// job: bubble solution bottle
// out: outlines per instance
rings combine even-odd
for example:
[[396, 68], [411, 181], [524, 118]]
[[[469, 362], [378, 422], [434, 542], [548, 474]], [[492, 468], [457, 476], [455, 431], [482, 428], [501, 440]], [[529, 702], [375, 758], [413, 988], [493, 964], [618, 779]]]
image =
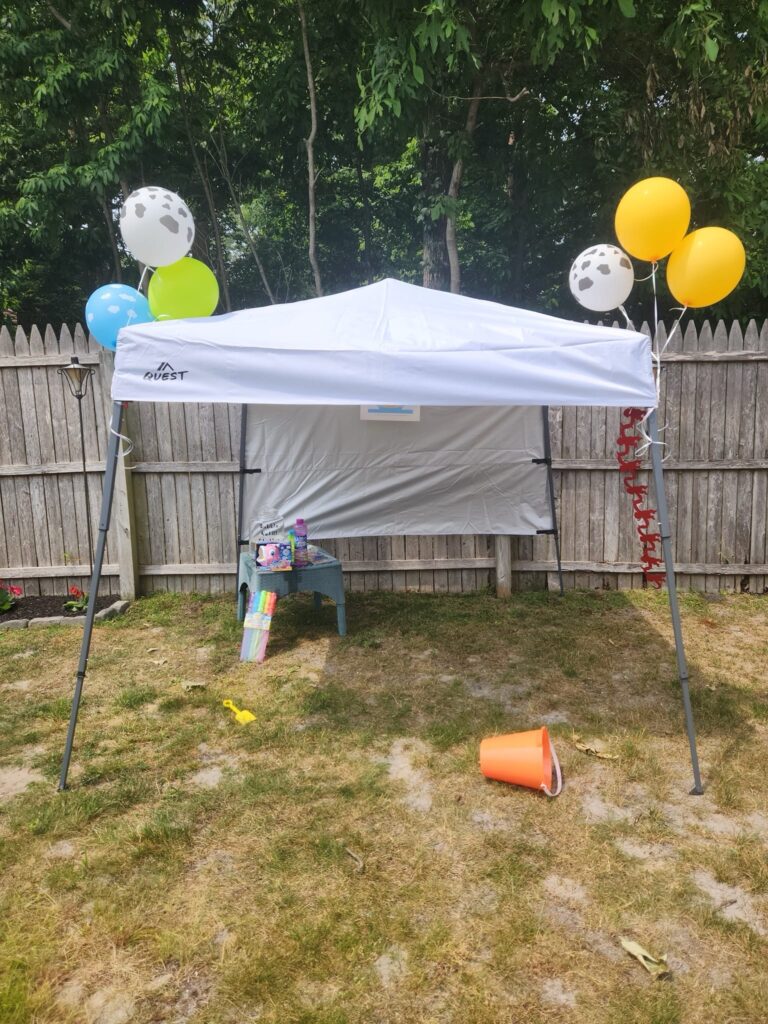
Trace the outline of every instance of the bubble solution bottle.
[[294, 528], [295, 540], [295, 553], [294, 557], [295, 565], [302, 566], [309, 564], [308, 543], [308, 532], [306, 522], [301, 518], [297, 518]]

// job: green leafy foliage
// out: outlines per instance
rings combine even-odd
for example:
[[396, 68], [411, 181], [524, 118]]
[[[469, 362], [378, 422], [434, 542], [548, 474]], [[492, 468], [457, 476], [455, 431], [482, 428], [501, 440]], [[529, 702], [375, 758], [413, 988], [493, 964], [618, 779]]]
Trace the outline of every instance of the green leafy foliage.
[[[318, 255], [327, 291], [337, 291], [386, 275], [446, 286], [445, 225], [455, 225], [463, 290], [476, 295], [580, 317], [564, 283], [572, 257], [593, 241], [613, 238], [613, 211], [624, 189], [647, 174], [665, 174], [680, 180], [692, 198], [694, 226], [713, 223], [736, 229], [748, 249], [747, 275], [740, 289], [714, 312], [724, 315], [761, 315], [768, 292], [768, 209], [764, 161], [768, 101], [768, 5], [744, 0], [652, 0], [640, 6], [629, 0], [430, 0], [415, 5], [404, 0], [308, 0], [305, 4], [318, 101], [317, 174]], [[0, 0], [0, 309], [7, 325], [81, 320], [86, 295], [111, 279], [138, 280], [139, 267], [123, 249], [115, 218], [126, 192], [145, 184], [164, 184], [185, 196], [198, 225], [193, 254], [213, 267], [233, 308], [278, 301], [308, 296], [314, 290], [307, 255], [306, 139], [311, 118], [296, 4], [246, 0], [71, 1], [64, 10], [39, 0], [23, 4]], [[473, 95], [478, 97], [475, 123], [467, 119]]]

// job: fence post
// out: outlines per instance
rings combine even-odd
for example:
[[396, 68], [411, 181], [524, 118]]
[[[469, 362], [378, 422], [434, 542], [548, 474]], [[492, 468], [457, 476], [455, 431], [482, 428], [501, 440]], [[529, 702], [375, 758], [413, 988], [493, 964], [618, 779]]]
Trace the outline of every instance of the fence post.
[[[112, 522], [114, 526], [119, 570], [120, 597], [132, 601], [138, 594], [138, 562], [137, 539], [131, 469], [131, 456], [123, 454], [121, 449], [115, 476]], [[114, 370], [114, 353], [103, 348], [100, 353], [100, 362], [99, 369], [102, 376], [102, 390], [106, 420], [109, 425], [112, 406], [111, 391], [111, 383]], [[122, 429], [124, 433], [129, 425], [128, 417], [124, 417]]]
[[495, 539], [496, 581], [496, 596], [504, 598], [511, 596], [511, 536], [496, 535]]

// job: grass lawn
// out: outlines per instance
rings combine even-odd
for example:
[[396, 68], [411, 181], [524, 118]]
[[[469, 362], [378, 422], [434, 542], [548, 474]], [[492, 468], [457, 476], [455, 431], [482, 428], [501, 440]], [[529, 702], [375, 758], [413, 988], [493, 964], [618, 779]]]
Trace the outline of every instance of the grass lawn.
[[[0, 632], [0, 1021], [4, 1024], [150, 1024], [249, 1024], [459, 1024], [661, 1024], [768, 1021], [768, 796], [768, 600], [749, 596], [682, 599], [706, 795], [690, 798], [691, 777], [665, 599], [656, 593], [523, 594], [503, 603], [488, 595], [352, 594], [348, 602], [349, 637], [338, 638], [331, 605], [317, 612], [302, 598], [281, 602], [265, 665], [241, 665], [233, 599], [163, 594], [137, 602], [125, 617], [96, 628], [68, 793], [55, 792], [80, 638], [73, 628]], [[478, 742], [485, 735], [534, 727], [547, 722], [563, 762], [567, 786], [558, 800], [484, 780], [478, 770]], [[672, 976], [656, 981], [620, 947], [623, 936], [668, 959]], [[256, 713], [257, 722], [241, 727], [221, 704], [226, 697]], [[618, 759], [599, 759], [577, 749], [576, 738], [598, 742]]]

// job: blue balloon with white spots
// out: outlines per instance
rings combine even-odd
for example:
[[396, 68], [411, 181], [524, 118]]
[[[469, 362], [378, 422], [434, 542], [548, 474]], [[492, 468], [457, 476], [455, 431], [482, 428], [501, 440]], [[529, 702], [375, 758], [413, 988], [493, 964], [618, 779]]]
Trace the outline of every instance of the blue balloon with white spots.
[[123, 327], [149, 322], [154, 320], [146, 297], [134, 288], [122, 284], [112, 283], [100, 287], [90, 295], [86, 305], [86, 324], [88, 329], [99, 344], [106, 348], [115, 351], [118, 332]]

